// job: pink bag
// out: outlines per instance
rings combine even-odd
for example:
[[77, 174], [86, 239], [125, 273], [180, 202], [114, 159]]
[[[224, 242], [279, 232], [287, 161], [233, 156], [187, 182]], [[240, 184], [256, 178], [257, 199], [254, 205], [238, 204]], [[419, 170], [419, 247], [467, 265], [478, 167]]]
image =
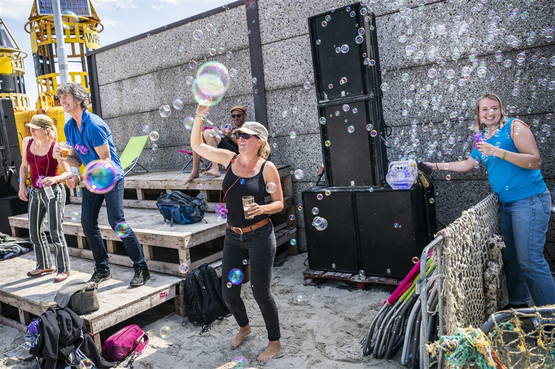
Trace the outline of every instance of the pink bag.
[[102, 347], [102, 355], [107, 361], [118, 362], [123, 360], [133, 353], [137, 356], [139, 356], [148, 344], [148, 337], [142, 329], [137, 324], [133, 324], [123, 328], [114, 334], [107, 338]]

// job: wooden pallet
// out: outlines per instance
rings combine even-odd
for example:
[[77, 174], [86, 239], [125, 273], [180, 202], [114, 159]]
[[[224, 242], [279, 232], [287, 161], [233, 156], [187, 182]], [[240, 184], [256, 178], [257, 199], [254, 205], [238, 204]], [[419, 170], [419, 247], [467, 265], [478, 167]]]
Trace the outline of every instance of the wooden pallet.
[[[176, 225], [172, 226], [164, 222], [158, 210], [146, 209], [125, 209], [126, 220], [133, 229], [142, 245], [149, 267], [153, 271], [181, 276], [180, 265], [185, 263], [191, 270], [204, 263], [209, 263], [221, 258], [225, 228], [225, 221], [213, 213], [205, 213], [205, 221], [188, 225]], [[63, 228], [69, 248], [70, 255], [93, 260], [92, 251], [88, 248], [80, 221], [81, 205], [67, 204], [65, 210]], [[131, 260], [126, 256], [123, 244], [120, 239], [111, 228], [107, 220], [106, 207], [101, 209], [98, 222], [101, 234], [109, 254], [111, 263], [126, 266], [132, 266]], [[13, 236], [23, 236], [23, 230], [27, 231], [29, 224], [27, 214], [8, 217]], [[73, 214], [76, 218], [69, 218]]]
[[[176, 313], [183, 316], [185, 311], [180, 298], [180, 278], [151, 272], [151, 279], [143, 286], [136, 288], [129, 288], [128, 284], [133, 275], [133, 269], [116, 266], [111, 266], [112, 279], [101, 283], [98, 290], [99, 310], [83, 316], [86, 329], [93, 334], [96, 345], [100, 348], [100, 332], [168, 301], [173, 300]], [[0, 324], [7, 325], [18, 329], [25, 330], [27, 325], [35, 316], [39, 316], [51, 306], [55, 306], [54, 298], [61, 285], [53, 283], [54, 274], [36, 278], [27, 277], [26, 272], [36, 268], [35, 255], [31, 252], [22, 256], [0, 262]], [[71, 271], [67, 281], [78, 279], [87, 281], [94, 269], [94, 262], [86, 260], [70, 257]]]
[[[180, 266], [184, 264], [191, 270], [205, 263], [209, 263], [221, 258], [223, 253], [223, 239], [225, 232], [225, 220], [214, 213], [205, 213], [205, 221], [188, 225], [176, 225], [172, 226], [164, 222], [158, 210], [125, 208], [126, 221], [133, 229], [142, 245], [150, 269], [157, 272], [180, 276], [184, 275]], [[70, 255], [87, 259], [94, 259], [92, 253], [87, 244], [80, 220], [81, 205], [69, 204], [65, 206], [65, 213], [63, 228], [69, 248]], [[127, 257], [122, 242], [109, 225], [105, 206], [100, 211], [98, 223], [100, 231], [110, 257], [110, 263], [125, 266], [132, 266], [132, 261]], [[276, 238], [278, 246], [286, 245], [289, 253], [294, 255], [297, 251], [297, 246], [290, 246], [288, 241], [296, 236], [296, 224], [288, 219], [286, 213], [273, 216], [275, 227]], [[8, 217], [13, 236], [24, 236], [28, 229], [29, 225], [27, 213], [15, 216]]]
[[[134, 208], [157, 209], [156, 204], [156, 200], [162, 193], [166, 193], [177, 190], [181, 191], [191, 196], [195, 196], [199, 193], [204, 193], [208, 206], [208, 211], [214, 212], [215, 204], [220, 202], [220, 195], [222, 183], [224, 178], [223, 174], [219, 177], [215, 178], [211, 177], [200, 177], [195, 179], [187, 184], [183, 183], [186, 174], [179, 171], [165, 171], [163, 172], [152, 172], [130, 175], [125, 178], [124, 185], [125, 189], [124, 194], [124, 207], [129, 208]], [[293, 203], [292, 199], [293, 193], [290, 170], [290, 166], [280, 166], [278, 169], [280, 176], [285, 200], [291, 207]], [[78, 191], [70, 190], [70, 203], [81, 203], [82, 199]]]
[[366, 276], [362, 277], [357, 274], [336, 272], [313, 270], [307, 269], [303, 272], [304, 284], [309, 285], [314, 285], [329, 280], [346, 281], [344, 282], [352, 283], [356, 288], [363, 289], [371, 285], [376, 284], [395, 286], [397, 286], [400, 281], [396, 279], [390, 278], [371, 276]]

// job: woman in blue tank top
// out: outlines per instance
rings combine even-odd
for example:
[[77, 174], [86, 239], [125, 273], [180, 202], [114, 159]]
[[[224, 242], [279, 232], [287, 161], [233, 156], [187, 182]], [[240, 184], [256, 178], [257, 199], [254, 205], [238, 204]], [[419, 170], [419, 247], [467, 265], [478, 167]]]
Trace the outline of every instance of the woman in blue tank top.
[[[202, 122], [209, 108], [200, 104], [196, 111], [191, 137], [191, 148], [202, 157], [227, 167], [222, 188], [223, 196], [228, 212], [222, 264], [222, 293], [224, 301], [240, 327], [239, 331], [230, 343], [233, 350], [241, 345], [251, 331], [244, 303], [240, 296], [242, 271], [246, 265], [250, 265], [250, 282], [254, 297], [261, 311], [267, 329], [269, 344], [256, 358], [260, 361], [267, 361], [281, 351], [279, 322], [276, 304], [270, 290], [273, 262], [276, 250], [276, 241], [273, 226], [268, 215], [281, 212], [284, 206], [283, 195], [278, 170], [272, 162], [266, 160], [269, 155], [268, 132], [262, 124], [255, 122], [246, 122], [233, 132], [237, 138], [239, 154], [225, 149], [212, 147], [202, 142], [201, 131]], [[251, 205], [247, 206], [242, 198], [251, 197]], [[271, 201], [265, 202], [266, 193], [270, 193]]]
[[489, 185], [498, 196], [500, 204], [500, 227], [506, 246], [503, 252], [504, 269], [506, 274], [509, 293], [509, 307], [524, 307], [532, 303], [537, 306], [555, 304], [555, 284], [548, 264], [544, 255], [544, 247], [549, 223], [551, 204], [551, 197], [540, 171], [541, 163], [540, 156], [536, 141], [529, 127], [520, 120], [507, 117], [503, 104], [499, 97], [493, 94], [488, 94], [481, 97], [476, 104], [475, 118], [476, 131], [475, 148], [467, 160], [447, 163], [423, 163], [434, 170], [444, 170], [458, 172], [468, 172], [481, 163], [487, 168]]

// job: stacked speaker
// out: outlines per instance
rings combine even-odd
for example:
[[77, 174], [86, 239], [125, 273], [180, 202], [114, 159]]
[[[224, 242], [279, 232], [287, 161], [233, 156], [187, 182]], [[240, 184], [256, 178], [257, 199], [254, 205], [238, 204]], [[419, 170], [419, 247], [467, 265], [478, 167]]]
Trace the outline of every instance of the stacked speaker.
[[303, 193], [304, 216], [310, 269], [316, 270], [358, 273], [362, 271], [365, 275], [401, 278], [411, 266], [411, 259], [418, 255], [435, 231], [435, 209], [433, 203], [433, 187], [415, 184], [411, 190], [394, 190], [384, 186], [388, 160], [384, 143], [385, 129], [381, 98], [381, 76], [374, 14], [367, 12], [359, 3], [308, 18], [309, 25], [318, 108], [322, 149], [326, 171], [327, 186], [311, 188]]

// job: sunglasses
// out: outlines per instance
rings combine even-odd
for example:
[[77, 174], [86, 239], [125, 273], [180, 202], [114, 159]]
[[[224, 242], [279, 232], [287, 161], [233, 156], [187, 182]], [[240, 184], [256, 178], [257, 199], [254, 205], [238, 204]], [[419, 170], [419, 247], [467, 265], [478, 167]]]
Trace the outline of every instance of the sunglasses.
[[231, 117], [234, 118], [240, 118], [244, 115], [242, 114], [232, 114]]
[[[243, 138], [245, 140], [247, 140], [254, 136], [248, 133], [242, 132], [237, 132], [234, 134], [236, 139]], [[254, 137], [256, 137], [255, 135]]]

